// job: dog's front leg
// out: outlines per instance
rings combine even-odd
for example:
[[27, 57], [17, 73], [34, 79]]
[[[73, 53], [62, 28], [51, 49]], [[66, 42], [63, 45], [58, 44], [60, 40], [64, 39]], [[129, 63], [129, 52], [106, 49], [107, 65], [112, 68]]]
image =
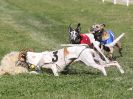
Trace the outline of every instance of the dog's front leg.
[[52, 65], [52, 67], [51, 68], [54, 74], [54, 76], [59, 76], [58, 71], [56, 65]]
[[118, 68], [122, 75], [124, 72], [124, 70], [123, 69], [117, 61], [114, 61], [114, 65]]
[[29, 74], [40, 74], [40, 72], [34, 71], [30, 71]]

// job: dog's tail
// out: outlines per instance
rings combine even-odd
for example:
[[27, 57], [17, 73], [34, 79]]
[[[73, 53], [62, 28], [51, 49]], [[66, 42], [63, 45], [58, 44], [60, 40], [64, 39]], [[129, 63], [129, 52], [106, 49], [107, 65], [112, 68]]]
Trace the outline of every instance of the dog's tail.
[[122, 33], [120, 36], [115, 39], [112, 43], [104, 45], [108, 47], [113, 47], [115, 44], [116, 46], [116, 44], [125, 34], [126, 33]]

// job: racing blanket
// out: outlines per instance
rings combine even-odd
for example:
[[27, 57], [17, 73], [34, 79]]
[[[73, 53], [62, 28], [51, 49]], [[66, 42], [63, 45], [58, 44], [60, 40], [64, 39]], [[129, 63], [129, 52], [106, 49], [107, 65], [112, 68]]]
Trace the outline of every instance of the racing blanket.
[[107, 30], [107, 31], [103, 33], [102, 38], [102, 39], [101, 43], [104, 44], [109, 44], [113, 42], [115, 38], [114, 34], [111, 30]]

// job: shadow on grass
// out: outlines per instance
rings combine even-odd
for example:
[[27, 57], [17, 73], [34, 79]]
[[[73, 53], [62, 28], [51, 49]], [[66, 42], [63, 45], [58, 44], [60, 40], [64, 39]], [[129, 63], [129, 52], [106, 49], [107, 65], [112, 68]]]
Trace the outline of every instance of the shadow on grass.
[[119, 58], [124, 57], [120, 55], [116, 56], [113, 56], [113, 61], [115, 61]]
[[82, 74], [85, 75], [83, 74], [92, 75], [99, 75], [99, 72], [95, 72], [91, 71], [88, 70], [88, 71], [83, 70], [75, 69], [71, 67], [72, 68], [68, 68], [61, 72], [61, 74], [68, 75], [68, 74], [73, 75]]
[[[70, 67], [68, 68], [67, 68], [63, 71], [60, 73], [63, 75], [76, 75], [81, 74], [86, 75], [84, 74], [91, 75], [99, 75], [101, 73], [99, 72], [90, 71], [88, 70], [89, 71], [83, 70], [75, 69], [71, 67]], [[46, 73], [50, 75], [53, 74], [53, 73], [51, 69], [44, 69], [42, 73]]]

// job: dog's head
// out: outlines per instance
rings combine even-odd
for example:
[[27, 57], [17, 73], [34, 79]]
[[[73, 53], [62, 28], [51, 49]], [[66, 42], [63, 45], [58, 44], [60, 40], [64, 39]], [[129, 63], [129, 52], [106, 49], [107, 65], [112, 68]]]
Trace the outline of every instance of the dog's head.
[[105, 24], [95, 24], [91, 26], [90, 31], [94, 33], [103, 32], [105, 27]]
[[68, 30], [70, 41], [70, 43], [75, 44], [79, 43], [80, 41], [80, 33], [81, 29], [80, 24], [79, 22], [76, 28], [77, 29], [73, 29], [71, 26], [72, 25], [69, 25]]
[[28, 49], [26, 50], [22, 50], [19, 52], [18, 59], [16, 63], [17, 66], [20, 66], [28, 68], [28, 65], [26, 61], [27, 52], [32, 51], [34, 51], [32, 49]]

